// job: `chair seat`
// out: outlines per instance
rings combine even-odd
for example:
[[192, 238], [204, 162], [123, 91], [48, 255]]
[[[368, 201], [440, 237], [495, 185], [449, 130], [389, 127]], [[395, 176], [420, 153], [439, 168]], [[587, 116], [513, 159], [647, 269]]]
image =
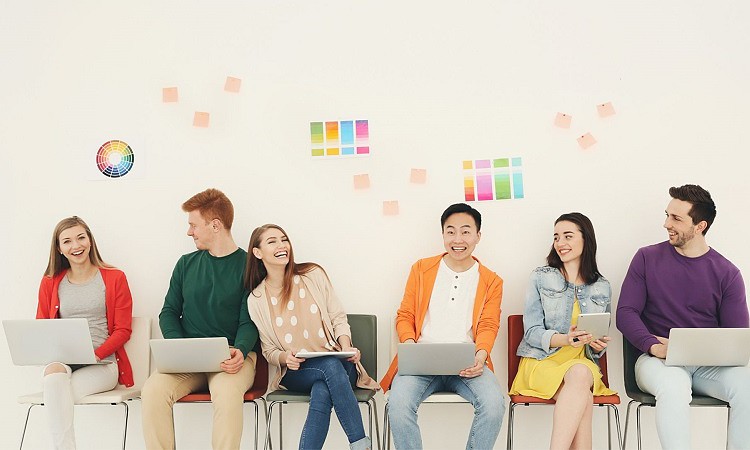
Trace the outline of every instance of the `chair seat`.
[[[137, 387], [127, 388], [119, 384], [118, 387], [112, 390], [83, 397], [77, 404], [108, 404], [117, 403], [140, 398], [141, 394], [141, 388]], [[29, 394], [18, 397], [17, 402], [23, 404], [43, 404], [43, 391], [37, 393]]]
[[[694, 394], [690, 403], [691, 406], [729, 406], [729, 403], [715, 398]], [[656, 402], [655, 397], [649, 394], [641, 392], [628, 392], [628, 396], [633, 400], [649, 406], [655, 406]]]
[[[310, 402], [310, 395], [307, 394], [280, 389], [268, 394], [265, 398], [270, 402]], [[358, 402], [367, 402], [375, 396], [376, 392], [375, 390], [355, 388], [353, 391]]]
[[[197, 393], [191, 393], [181, 398], [176, 402], [211, 402], [211, 394], [208, 392], [195, 392]], [[251, 389], [245, 393], [243, 397], [243, 401], [247, 402], [255, 400], [262, 397], [265, 393], [265, 387], [259, 388]]]
[[[511, 395], [510, 398], [511, 402], [519, 404], [555, 404], [555, 399], [544, 399], [530, 396], [516, 395]], [[616, 405], [620, 404], [620, 399], [618, 395], [614, 394], [613, 395], [599, 396], [593, 396], [593, 403], [596, 405]]]

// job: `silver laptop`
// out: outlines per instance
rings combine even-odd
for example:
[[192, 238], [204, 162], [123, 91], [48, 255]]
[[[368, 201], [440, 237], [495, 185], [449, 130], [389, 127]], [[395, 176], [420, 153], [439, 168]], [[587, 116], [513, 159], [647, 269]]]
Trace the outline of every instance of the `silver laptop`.
[[670, 331], [666, 362], [667, 366], [746, 366], [750, 360], [750, 328], [672, 328]]
[[[43, 319], [3, 320], [3, 326], [11, 355], [14, 364], [22, 366], [29, 365], [44, 365], [54, 362], [69, 364], [98, 364], [96, 358], [87, 319], [83, 318], [73, 318], [71, 319]], [[111, 361], [102, 361], [101, 364], [111, 363]]]
[[398, 373], [405, 375], [458, 375], [460, 371], [474, 365], [475, 349], [475, 343], [400, 343], [398, 347]]
[[208, 372], [221, 372], [220, 364], [230, 358], [228, 341], [226, 337], [213, 337], [207, 338], [159, 339], [150, 339], [150, 345], [158, 373], [185, 373]]

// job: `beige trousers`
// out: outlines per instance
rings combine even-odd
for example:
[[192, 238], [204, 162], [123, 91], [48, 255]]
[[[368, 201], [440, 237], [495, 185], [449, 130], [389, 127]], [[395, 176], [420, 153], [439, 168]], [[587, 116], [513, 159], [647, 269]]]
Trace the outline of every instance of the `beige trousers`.
[[173, 404], [179, 399], [191, 393], [209, 390], [214, 410], [213, 419], [212, 446], [214, 450], [232, 450], [239, 449], [243, 426], [243, 395], [252, 386], [255, 376], [256, 353], [251, 352], [245, 360], [243, 366], [237, 374], [229, 374], [224, 372], [212, 373], [195, 373], [163, 374], [155, 371], [148, 379], [142, 390], [142, 413], [144, 438], [147, 450], [175, 450], [173, 412]]

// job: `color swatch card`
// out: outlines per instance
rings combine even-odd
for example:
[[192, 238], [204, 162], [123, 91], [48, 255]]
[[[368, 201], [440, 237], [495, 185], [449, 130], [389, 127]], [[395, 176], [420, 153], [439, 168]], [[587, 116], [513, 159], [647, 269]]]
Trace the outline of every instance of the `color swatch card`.
[[524, 192], [522, 168], [522, 157], [513, 157], [505, 158], [474, 160], [467, 160], [463, 161], [465, 201], [480, 201], [514, 199], [524, 199]]
[[128, 140], [104, 137], [100, 137], [91, 140], [89, 144], [76, 156], [83, 166], [86, 179], [93, 181], [124, 180], [143, 178], [145, 174], [143, 143], [136, 138]]
[[314, 158], [345, 157], [369, 156], [370, 152], [369, 143], [369, 125], [367, 120], [345, 120], [341, 121], [310, 122], [311, 146], [311, 153]]

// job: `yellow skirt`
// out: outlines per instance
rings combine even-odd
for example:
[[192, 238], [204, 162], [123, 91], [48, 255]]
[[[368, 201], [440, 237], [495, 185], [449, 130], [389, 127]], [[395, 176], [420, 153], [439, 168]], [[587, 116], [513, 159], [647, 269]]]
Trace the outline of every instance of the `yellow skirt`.
[[547, 399], [553, 398], [559, 388], [568, 369], [575, 364], [584, 364], [591, 370], [593, 378], [593, 395], [611, 395], [616, 393], [605, 386], [602, 380], [602, 376], [598, 366], [586, 357], [584, 347], [575, 348], [570, 346], [560, 348], [557, 352], [542, 360], [537, 360], [533, 358], [523, 357], [519, 365], [518, 372], [510, 391], [509, 395], [521, 395]]

